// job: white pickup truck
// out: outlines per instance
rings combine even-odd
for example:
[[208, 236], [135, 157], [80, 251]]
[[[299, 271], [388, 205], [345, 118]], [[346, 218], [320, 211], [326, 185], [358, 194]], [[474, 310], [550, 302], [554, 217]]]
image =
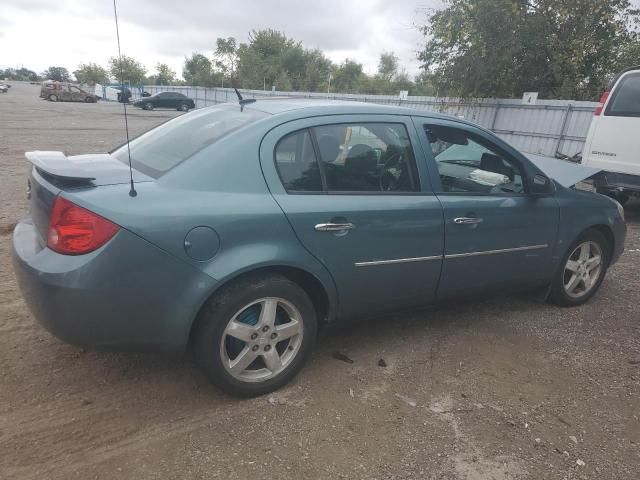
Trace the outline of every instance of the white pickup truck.
[[600, 169], [604, 172], [595, 178], [595, 185], [598, 192], [611, 196], [623, 204], [632, 196], [640, 196], [640, 65], [626, 69], [615, 78], [604, 93], [596, 110], [589, 130], [582, 156], [582, 165]]

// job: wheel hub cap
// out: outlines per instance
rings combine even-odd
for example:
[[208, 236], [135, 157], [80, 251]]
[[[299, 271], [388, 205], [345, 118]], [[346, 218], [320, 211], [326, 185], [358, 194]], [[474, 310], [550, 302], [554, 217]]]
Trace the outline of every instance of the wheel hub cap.
[[281, 298], [270, 297], [260, 299], [245, 306], [229, 320], [222, 337], [220, 347], [221, 360], [226, 370], [236, 379], [247, 382], [261, 382], [277, 376], [287, 368], [299, 352], [303, 336], [303, 322], [299, 311], [289, 302]]

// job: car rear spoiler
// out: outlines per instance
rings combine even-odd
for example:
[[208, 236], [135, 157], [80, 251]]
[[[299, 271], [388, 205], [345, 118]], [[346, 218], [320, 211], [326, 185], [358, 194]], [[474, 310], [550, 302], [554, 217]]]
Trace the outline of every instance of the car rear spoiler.
[[25, 153], [26, 159], [38, 169], [46, 174], [63, 180], [75, 182], [90, 182], [96, 179], [94, 175], [88, 172], [83, 166], [66, 156], [63, 152], [57, 151], [33, 151]]

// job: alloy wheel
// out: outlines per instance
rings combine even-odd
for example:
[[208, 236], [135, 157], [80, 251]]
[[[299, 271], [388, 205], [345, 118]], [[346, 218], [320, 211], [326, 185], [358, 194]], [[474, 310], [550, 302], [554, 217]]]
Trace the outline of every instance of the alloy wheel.
[[564, 267], [563, 282], [563, 286], [567, 295], [575, 299], [578, 299], [588, 294], [597, 284], [603, 270], [603, 257], [602, 250], [599, 244], [593, 241], [585, 241], [576, 247], [569, 257]]
[[290, 365], [300, 350], [304, 333], [303, 320], [297, 308], [285, 299], [274, 297], [258, 299], [239, 310], [228, 322], [221, 339], [220, 352], [222, 362], [228, 373], [236, 379], [245, 382], [261, 382], [276, 377]]

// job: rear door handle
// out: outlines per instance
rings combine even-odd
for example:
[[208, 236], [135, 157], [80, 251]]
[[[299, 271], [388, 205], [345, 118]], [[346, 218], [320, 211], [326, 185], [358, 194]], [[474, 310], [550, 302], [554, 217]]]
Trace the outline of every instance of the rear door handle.
[[315, 230], [318, 231], [329, 232], [344, 231], [353, 229], [354, 225], [351, 223], [321, 223], [316, 225], [315, 226]]
[[460, 217], [454, 219], [454, 223], [460, 225], [468, 225], [479, 224], [483, 222], [482, 218]]

